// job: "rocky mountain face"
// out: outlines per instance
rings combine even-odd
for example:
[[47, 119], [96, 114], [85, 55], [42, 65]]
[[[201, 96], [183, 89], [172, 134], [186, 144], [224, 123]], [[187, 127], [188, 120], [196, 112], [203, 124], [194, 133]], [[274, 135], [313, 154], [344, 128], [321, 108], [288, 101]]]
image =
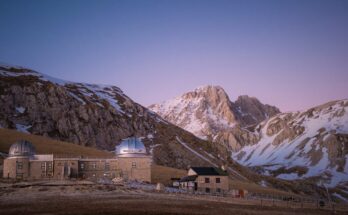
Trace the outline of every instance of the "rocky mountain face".
[[235, 151], [239, 149], [244, 145], [251, 142], [254, 143], [258, 140], [256, 136], [246, 131], [243, 127], [252, 126], [280, 112], [278, 108], [269, 105], [265, 105], [255, 98], [247, 96], [240, 96], [236, 102], [231, 102], [225, 91], [220, 86], [207, 86], [200, 87], [191, 92], [186, 93], [171, 100], [166, 101], [162, 103], [149, 106], [150, 109], [158, 114], [168, 121], [194, 134], [202, 139], [218, 142], [222, 144], [231, 150]]
[[279, 109], [273, 106], [266, 104], [262, 104], [258, 99], [254, 97], [250, 97], [246, 95], [242, 95], [244, 96], [239, 96], [235, 102], [233, 103], [236, 105], [238, 113], [237, 114], [239, 121], [240, 122], [242, 126], [250, 126], [255, 125], [270, 117], [280, 113]]
[[303, 112], [293, 112], [278, 114], [257, 126], [254, 133], [261, 139], [256, 143], [244, 147], [236, 153], [233, 153], [233, 158], [240, 163], [253, 168], [262, 174], [269, 175], [282, 179], [290, 180], [299, 179], [309, 179], [325, 184], [330, 187], [334, 187], [348, 182], [348, 100], [340, 100], [331, 102], [315, 107]]
[[[257, 99], [246, 96], [240, 96], [235, 102], [231, 102], [227, 95], [221, 87], [208, 86], [199, 88], [193, 91], [160, 104], [152, 105], [149, 108], [167, 120], [193, 133], [202, 139], [207, 139], [225, 148], [232, 154], [232, 158], [240, 164], [249, 167], [259, 174], [285, 180], [305, 180], [318, 185], [325, 185], [329, 187], [338, 187], [343, 186], [346, 191], [348, 187], [348, 100], [335, 101], [301, 112], [280, 113], [278, 108], [260, 103]], [[347, 192], [339, 195], [345, 195], [348, 200]]]
[[230, 101], [227, 95], [221, 87], [217, 87], [207, 86], [209, 87], [198, 88], [179, 97], [177, 97], [172, 100], [167, 101], [160, 104], [151, 105], [149, 108], [150, 109], [158, 114], [168, 121], [190, 132], [203, 139], [207, 139], [221, 130], [234, 127], [236, 123], [236, 118], [232, 111], [233, 105]]
[[34, 134], [46, 136], [56, 139], [106, 150], [114, 150], [115, 146], [124, 138], [135, 135], [142, 138], [147, 148], [154, 156], [154, 160], [157, 164], [179, 168], [186, 168], [190, 165], [217, 165], [227, 164], [231, 161], [228, 151], [221, 147], [214, 147], [209, 143], [196, 137], [190, 133], [164, 120], [160, 116], [135, 102], [123, 93], [118, 87], [112, 86], [69, 82], [53, 78], [29, 69], [14, 66], [0, 65], [0, 127], [13, 129]]

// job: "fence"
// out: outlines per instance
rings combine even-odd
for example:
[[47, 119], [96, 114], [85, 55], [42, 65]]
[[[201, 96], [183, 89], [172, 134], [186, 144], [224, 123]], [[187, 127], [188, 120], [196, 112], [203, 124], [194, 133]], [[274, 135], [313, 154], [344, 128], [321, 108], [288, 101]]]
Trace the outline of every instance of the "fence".
[[[330, 203], [326, 201], [318, 199], [297, 197], [298, 196], [286, 196], [265, 194], [255, 193], [248, 193], [245, 198], [238, 197], [238, 195], [233, 195], [227, 192], [216, 193], [194, 192], [190, 192], [184, 191], [175, 193], [179, 197], [183, 197], [185, 196], [203, 200], [212, 200], [220, 202], [240, 204], [249, 205], [258, 205], [264, 207], [277, 207], [282, 208], [305, 209], [317, 209], [335, 211], [348, 211], [348, 204], [340, 203]], [[168, 193], [172, 193], [174, 192], [166, 192]]]

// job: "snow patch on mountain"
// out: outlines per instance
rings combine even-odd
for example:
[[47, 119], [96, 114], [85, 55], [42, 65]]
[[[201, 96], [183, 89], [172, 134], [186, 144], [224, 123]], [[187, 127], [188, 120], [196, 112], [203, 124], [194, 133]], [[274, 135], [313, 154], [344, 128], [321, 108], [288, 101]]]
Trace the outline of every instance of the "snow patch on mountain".
[[[343, 137], [337, 135], [348, 135], [348, 100], [342, 100], [322, 107], [318, 107], [304, 112], [285, 113], [274, 116], [261, 126], [262, 128], [259, 133], [261, 139], [257, 144], [245, 146], [238, 153], [233, 153], [232, 158], [236, 160], [241, 164], [251, 167], [263, 167], [266, 173], [282, 168], [290, 169], [291, 168], [304, 167], [309, 169], [301, 174], [294, 172], [287, 172], [276, 175], [279, 178], [288, 180], [299, 179], [303, 179], [316, 176], [321, 176], [326, 180], [325, 184], [331, 187], [338, 185], [339, 183], [348, 181], [348, 156], [342, 157], [340, 162], [345, 162], [344, 168], [339, 169], [336, 164], [337, 158], [333, 158], [332, 153], [340, 153], [346, 151], [340, 148], [336, 149], [335, 147], [348, 147]], [[273, 128], [277, 133], [271, 133]], [[343, 142], [343, 145], [339, 142], [341, 138]], [[280, 142], [274, 141], [281, 138]]]

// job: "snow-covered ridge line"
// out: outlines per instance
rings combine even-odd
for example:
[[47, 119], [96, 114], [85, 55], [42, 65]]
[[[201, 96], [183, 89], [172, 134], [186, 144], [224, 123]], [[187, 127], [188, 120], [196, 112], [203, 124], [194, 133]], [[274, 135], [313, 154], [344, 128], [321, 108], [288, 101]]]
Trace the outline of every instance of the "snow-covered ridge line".
[[344, 153], [345, 143], [348, 137], [348, 100], [340, 100], [327, 103], [307, 110], [303, 112], [292, 112], [279, 114], [273, 117], [259, 125], [262, 129], [258, 133], [261, 139], [256, 144], [244, 146], [240, 151], [232, 155], [232, 158], [239, 162], [240, 164], [252, 167], [262, 167], [265, 175], [274, 174], [275, 177], [288, 180], [300, 179], [304, 179], [317, 176], [321, 176], [325, 185], [332, 187], [348, 181], [348, 155]]
[[[97, 95], [100, 99], [108, 101], [110, 105], [114, 107], [120, 114], [125, 114], [118, 102], [116, 95], [121, 97], [126, 98], [126, 97], [120, 88], [112, 85], [97, 84], [93, 84], [73, 82], [67, 81], [49, 76], [30, 69], [25, 68], [16, 66], [6, 65], [0, 65], [0, 76], [11, 77], [30, 76], [34, 76], [43, 81], [47, 81], [60, 86], [66, 87], [70, 96], [79, 101], [82, 105], [86, 104], [83, 99], [74, 92], [70, 87], [76, 88], [85, 98], [89, 98], [93, 96], [93, 95]], [[100, 103], [95, 103], [100, 106], [103, 107]]]

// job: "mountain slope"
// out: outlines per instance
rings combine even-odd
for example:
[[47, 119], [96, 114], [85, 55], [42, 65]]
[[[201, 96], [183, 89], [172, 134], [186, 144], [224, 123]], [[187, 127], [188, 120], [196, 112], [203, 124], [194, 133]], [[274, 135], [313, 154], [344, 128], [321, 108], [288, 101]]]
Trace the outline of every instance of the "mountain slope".
[[[230, 162], [229, 153], [222, 148], [214, 147], [209, 143], [198, 138], [186, 131], [164, 120], [156, 114], [133, 101], [117, 87], [113, 86], [77, 83], [56, 79], [29, 69], [15, 66], [0, 65], [0, 127], [19, 130], [23, 132], [50, 137], [55, 139], [106, 150], [114, 150], [115, 146], [124, 138], [134, 135], [142, 138], [149, 152], [153, 153], [155, 163], [176, 168], [186, 168], [190, 165], [211, 165], [211, 162], [218, 166]], [[182, 145], [177, 138], [184, 142], [192, 148], [204, 154], [207, 158], [203, 159]], [[214, 158], [209, 157], [206, 152], [213, 154]]]
[[331, 187], [337, 186], [341, 183], [348, 182], [348, 100], [330, 102], [303, 112], [292, 112], [279, 114], [264, 122], [257, 127], [255, 133], [260, 136], [260, 140], [256, 144], [243, 147], [239, 152], [233, 154], [233, 158], [242, 164], [258, 170], [264, 174], [287, 180], [312, 178], [319, 183], [323, 183]]
[[240, 96], [235, 103], [231, 102], [225, 91], [220, 86], [205, 86], [198, 88], [191, 92], [186, 93], [171, 100], [166, 101], [162, 103], [149, 106], [150, 109], [158, 114], [166, 120], [194, 134], [200, 138], [220, 143], [232, 150], [237, 150], [247, 142], [253, 142], [257, 141], [256, 137], [245, 132], [243, 127], [256, 124], [280, 112], [278, 108], [268, 105], [264, 105], [255, 98], [244, 96]]

